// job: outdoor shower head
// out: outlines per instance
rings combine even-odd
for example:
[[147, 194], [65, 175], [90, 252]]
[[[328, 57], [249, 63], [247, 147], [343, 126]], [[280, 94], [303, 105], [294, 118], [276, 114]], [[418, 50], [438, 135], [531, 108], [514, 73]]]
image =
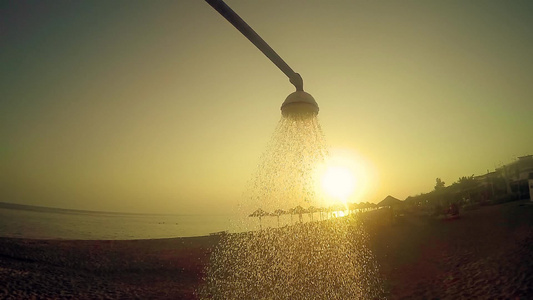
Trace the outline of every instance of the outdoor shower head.
[[222, 0], [207, 0], [205, 1], [216, 10], [258, 48], [262, 52], [288, 77], [290, 82], [295, 86], [296, 91], [288, 96], [281, 107], [283, 117], [297, 117], [310, 118], [316, 116], [319, 110], [317, 103], [311, 95], [303, 91], [303, 78], [291, 68], [286, 63], [260, 36]]
[[281, 106], [281, 112], [284, 117], [297, 117], [310, 118], [315, 116], [318, 114], [319, 110], [318, 104], [312, 96], [302, 90], [298, 90], [288, 96]]

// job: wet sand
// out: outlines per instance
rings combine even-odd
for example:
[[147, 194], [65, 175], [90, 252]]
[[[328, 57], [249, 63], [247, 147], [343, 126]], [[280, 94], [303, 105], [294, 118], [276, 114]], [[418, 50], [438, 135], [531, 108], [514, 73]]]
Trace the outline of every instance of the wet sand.
[[[405, 216], [392, 222], [388, 216], [380, 212], [369, 213], [365, 218], [365, 227], [369, 237], [370, 246], [378, 262], [387, 298], [394, 299], [466, 299], [481, 298], [532, 299], [533, 293], [533, 204], [526, 201], [516, 201], [500, 205], [482, 207], [475, 210], [462, 212], [459, 219], [434, 218], [425, 216]], [[209, 261], [209, 255], [220, 239], [217, 235], [204, 237], [146, 240], [118, 241], [84, 241], [38, 240], [0, 238], [0, 299], [52, 299], [61, 298], [84, 299], [196, 299], [196, 290], [202, 282], [204, 268]]]

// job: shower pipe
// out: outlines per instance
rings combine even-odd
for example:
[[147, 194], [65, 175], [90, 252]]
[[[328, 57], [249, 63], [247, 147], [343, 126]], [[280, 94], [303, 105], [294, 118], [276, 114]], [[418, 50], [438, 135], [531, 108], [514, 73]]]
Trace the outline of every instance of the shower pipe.
[[299, 73], [294, 72], [290, 66], [266, 43], [245, 21], [222, 0], [204, 0], [217, 11], [238, 30], [262, 52], [288, 77], [290, 82], [294, 85], [297, 91], [303, 91], [303, 80]]

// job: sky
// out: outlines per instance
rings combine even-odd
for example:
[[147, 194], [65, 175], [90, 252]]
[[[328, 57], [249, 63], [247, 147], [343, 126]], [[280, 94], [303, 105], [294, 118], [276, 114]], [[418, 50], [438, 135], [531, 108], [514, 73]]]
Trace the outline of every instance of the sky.
[[[279, 106], [294, 89], [285, 76], [264, 55], [204, 1], [3, 1], [0, 6], [0, 201], [63, 208], [127, 212], [193, 214], [223, 213], [238, 203], [281, 116]], [[229, 0], [225, 1], [304, 79], [304, 89], [314, 96], [320, 107], [319, 120], [331, 151], [347, 154], [364, 167], [371, 181], [367, 194], [349, 202], [369, 201], [375, 203], [390, 195], [400, 199], [432, 190], [437, 176], [450, 185], [461, 176], [478, 175], [533, 152], [533, 1], [263, 1]]]

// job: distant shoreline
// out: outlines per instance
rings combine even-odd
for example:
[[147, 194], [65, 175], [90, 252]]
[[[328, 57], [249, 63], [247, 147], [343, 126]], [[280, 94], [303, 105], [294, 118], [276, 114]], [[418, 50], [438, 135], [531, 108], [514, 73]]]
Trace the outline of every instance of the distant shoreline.
[[[31, 211], [46, 212], [59, 213], [63, 212], [66, 213], [91, 214], [114, 215], [131, 215], [154, 216], [204, 216], [204, 214], [193, 214], [187, 213], [188, 214], [149, 213], [118, 212], [108, 211], [85, 210], [61, 208], [41, 206], [32, 205], [20, 204], [5, 202], [0, 202], [0, 208], [9, 209], [13, 209]], [[219, 216], [225, 214], [205, 214], [207, 216]]]
[[0, 237], [8, 237], [42, 239], [94, 240], [123, 240], [161, 238], [204, 236], [214, 232], [226, 231], [231, 228], [231, 215], [176, 215], [112, 213], [106, 212], [61, 209], [8, 203], [0, 203]]

